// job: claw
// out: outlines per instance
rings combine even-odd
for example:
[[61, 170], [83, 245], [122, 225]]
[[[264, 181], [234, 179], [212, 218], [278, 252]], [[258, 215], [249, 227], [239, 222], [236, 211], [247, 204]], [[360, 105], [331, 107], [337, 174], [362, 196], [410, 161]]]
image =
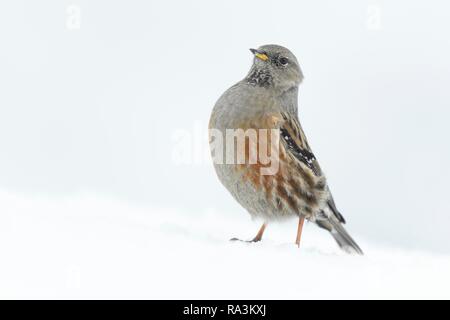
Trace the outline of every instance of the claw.
[[229, 240], [231, 241], [239, 241], [243, 242], [252, 243], [261, 241], [263, 234], [267, 225], [267, 223], [264, 223], [261, 227], [256, 236], [251, 240], [242, 240], [237, 238], [233, 238]]
[[250, 240], [243, 240], [236, 238], [229, 239], [231, 240], [229, 241], [238, 241], [242, 242], [253, 243], [261, 241], [261, 240], [262, 239], [258, 238], [255, 237], [254, 239]]

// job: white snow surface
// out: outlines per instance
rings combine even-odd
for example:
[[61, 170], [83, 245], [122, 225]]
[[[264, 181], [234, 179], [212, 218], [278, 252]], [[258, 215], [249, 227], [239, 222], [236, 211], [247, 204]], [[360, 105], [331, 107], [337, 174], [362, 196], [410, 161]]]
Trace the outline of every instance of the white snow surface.
[[210, 210], [194, 215], [175, 210], [141, 207], [119, 200], [87, 193], [63, 198], [55, 198], [19, 195], [8, 192], [0, 192], [0, 298], [118, 299], [343, 299], [450, 298], [450, 256], [383, 247], [365, 241], [363, 236], [347, 227], [366, 253], [363, 257], [346, 255], [339, 250], [330, 235], [311, 224], [306, 224], [300, 250], [294, 245], [296, 221], [269, 225], [263, 241], [255, 244], [227, 241], [232, 237], [252, 238], [260, 224], [252, 221], [245, 212], [227, 213]]

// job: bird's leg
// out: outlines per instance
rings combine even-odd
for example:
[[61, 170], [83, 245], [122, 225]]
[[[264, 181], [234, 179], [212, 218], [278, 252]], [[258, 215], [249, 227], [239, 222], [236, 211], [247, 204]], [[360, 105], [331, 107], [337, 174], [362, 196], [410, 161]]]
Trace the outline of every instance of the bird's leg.
[[[261, 241], [263, 234], [267, 225], [267, 223], [263, 223], [263, 224], [259, 230], [257, 234], [252, 240], [246, 241], [247, 242], [257, 242]], [[237, 238], [233, 238], [229, 240], [232, 241], [243, 241]]]
[[301, 237], [304, 221], [304, 217], [302, 215], [299, 219], [298, 228], [297, 233], [296, 242], [295, 242], [298, 247], [300, 247], [300, 243]]
[[257, 234], [251, 241], [252, 242], [257, 242], [261, 241], [263, 234], [267, 225], [267, 223], [263, 223], [263, 224], [259, 230]]

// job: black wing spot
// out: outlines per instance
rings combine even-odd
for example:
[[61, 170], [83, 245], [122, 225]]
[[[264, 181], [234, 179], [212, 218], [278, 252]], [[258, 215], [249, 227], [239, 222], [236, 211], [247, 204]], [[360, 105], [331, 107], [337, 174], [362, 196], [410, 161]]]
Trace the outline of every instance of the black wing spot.
[[346, 223], [345, 219], [342, 215], [338, 210], [336, 206], [333, 198], [330, 192], [330, 198], [327, 202], [328, 205], [331, 210], [335, 216], [340, 222], [344, 224]]
[[307, 150], [300, 148], [295, 142], [292, 138], [287, 130], [283, 128], [280, 128], [281, 134], [287, 145], [289, 149], [296, 157], [298, 159], [314, 172], [315, 175], [318, 175], [317, 169], [315, 168], [314, 163], [316, 159], [313, 153]]

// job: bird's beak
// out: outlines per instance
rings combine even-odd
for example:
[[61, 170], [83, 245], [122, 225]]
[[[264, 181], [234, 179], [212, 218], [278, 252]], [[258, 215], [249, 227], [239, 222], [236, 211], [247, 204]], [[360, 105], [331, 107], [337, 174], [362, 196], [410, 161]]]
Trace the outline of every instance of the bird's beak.
[[254, 49], [250, 49], [250, 50], [254, 56], [258, 58], [263, 61], [266, 61], [270, 58], [267, 55], [267, 54], [260, 50]]

